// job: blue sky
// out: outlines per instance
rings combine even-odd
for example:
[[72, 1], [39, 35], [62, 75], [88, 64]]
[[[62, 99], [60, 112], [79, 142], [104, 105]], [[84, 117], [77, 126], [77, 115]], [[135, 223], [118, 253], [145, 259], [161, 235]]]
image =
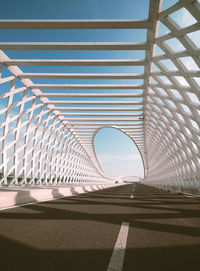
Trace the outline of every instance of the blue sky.
[[[141, 19], [146, 19], [148, 15], [148, 0], [78, 0], [33, 0], [8, 0], [1, 3], [1, 19]], [[138, 30], [0, 30], [0, 41], [43, 42], [51, 41], [82, 42], [115, 42], [113, 41], [121, 42], [126, 41], [131, 42], [144, 42], [146, 39], [146, 30]], [[97, 135], [95, 140], [96, 150], [98, 156], [106, 173], [110, 176], [114, 177], [118, 175], [136, 175], [143, 176], [143, 171], [141, 159], [137, 149], [129, 138], [115, 129], [103, 129]], [[145, 55], [145, 51], [38, 51], [19, 51], [9, 50], [5, 53], [11, 58], [49, 59], [93, 59], [97, 58], [114, 59], [144, 59]], [[38, 67], [20, 67], [24, 73], [33, 72], [89, 73], [144, 73], [144, 68], [140, 66], [132, 67], [130, 66], [112, 67]], [[45, 84], [51, 83], [68, 84], [72, 83], [79, 84], [83, 83], [124, 84], [143, 84], [143, 80], [101, 80], [95, 79], [91, 80], [80, 80], [34, 79], [33, 82], [37, 84]], [[176, 0], [172, 1], [164, 1], [164, 8], [167, 8], [170, 4], [174, 4]], [[93, 90], [76, 90], [76, 92], [86, 93], [91, 92], [98, 92]], [[113, 90], [113, 92], [121, 92], [132, 93], [133, 90]], [[7, 87], [6, 84], [0, 88], [0, 94], [4, 93]], [[57, 90], [43, 90], [43, 92], [54, 92]], [[142, 90], [134, 90], [135, 93], [140, 93]], [[8, 75], [5, 69], [3, 75]], [[109, 90], [101, 90], [102, 93]]]
[[15, 19], [20, 18], [27, 19], [47, 19], [49, 18], [56, 19], [60, 18], [65, 19], [93, 19], [97, 18], [102, 19], [117, 19], [132, 18], [139, 19], [147, 17], [148, 13], [147, 7], [149, 1], [145, 0], [136, 1], [138, 0], [108, 0], [65, 0], [56, 0], [58, 1], [50, 0], [17, 0], [19, 1], [11, 0], [2, 1], [1, 6], [1, 18], [3, 19], [10, 18]]
[[109, 177], [126, 176], [138, 176], [143, 177], [143, 166], [142, 162], [141, 157], [137, 148], [133, 141], [126, 135], [120, 131], [116, 129], [112, 128], [102, 128], [97, 134], [95, 138], [95, 149], [103, 169], [108, 175]]

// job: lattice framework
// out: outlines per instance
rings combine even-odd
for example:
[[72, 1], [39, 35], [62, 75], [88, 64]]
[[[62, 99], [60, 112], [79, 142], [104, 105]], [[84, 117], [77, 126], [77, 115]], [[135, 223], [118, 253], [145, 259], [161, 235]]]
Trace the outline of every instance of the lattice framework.
[[[104, 127], [115, 127], [129, 136], [137, 145], [143, 160], [145, 171], [145, 180], [150, 184], [199, 194], [200, 180], [200, 156], [199, 152], [200, 132], [199, 126], [200, 108], [200, 45], [191, 37], [200, 30], [200, 1], [182, 0], [162, 12], [162, 1], [151, 0], [149, 6], [149, 15], [147, 20], [136, 21], [132, 20], [42, 20], [0, 20], [0, 28], [5, 29], [147, 29], [146, 41], [142, 43], [124, 42], [74, 43], [70, 42], [0, 42], [0, 50], [133, 50], [145, 50], [145, 59], [15, 59], [11, 59], [2, 51], [0, 53], [1, 65], [7, 68], [11, 74], [0, 79], [1, 86], [10, 84], [9, 89], [2, 92], [1, 99], [6, 101], [4, 107], [0, 109], [0, 116], [4, 120], [1, 125], [2, 136], [1, 143], [2, 147], [1, 156], [1, 184], [36, 183], [64, 183], [70, 181], [107, 180], [98, 162], [94, 148], [94, 137], [98, 130]], [[24, 73], [17, 66], [25, 66], [120, 66], [144, 66], [144, 73], [139, 74], [127, 73]], [[92, 79], [138, 79], [143, 80], [144, 84], [34, 84], [30, 79]], [[184, 9], [193, 19], [193, 23], [187, 26], [180, 25], [173, 18], [173, 14]], [[158, 35], [160, 23], [168, 29], [169, 33], [162, 35]], [[183, 49], [179, 49], [169, 44], [173, 40], [181, 45]], [[21, 93], [21, 99], [14, 103], [14, 95]], [[162, 54], [156, 55], [157, 49], [162, 50]]]

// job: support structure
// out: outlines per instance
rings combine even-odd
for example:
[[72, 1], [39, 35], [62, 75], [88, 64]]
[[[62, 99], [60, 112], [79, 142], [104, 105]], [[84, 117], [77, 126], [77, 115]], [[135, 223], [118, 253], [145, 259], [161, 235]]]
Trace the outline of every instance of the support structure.
[[[101, 169], [94, 150], [94, 137], [98, 130], [104, 127], [113, 127], [119, 129], [130, 137], [136, 144], [142, 157], [145, 173], [144, 181], [148, 184], [184, 192], [200, 193], [200, 41], [200, 1], [188, 0], [181, 0], [167, 9], [163, 10], [161, 0], [150, 0], [148, 19], [139, 21], [129, 20], [0, 20], [0, 29], [136, 29], [140, 30], [146, 29], [146, 40], [142, 42], [12, 42], [0, 42], [0, 63], [1, 67], [0, 88], [0, 136], [0, 172], [1, 176], [0, 184], [53, 184], [70, 182], [95, 181], [105, 181], [109, 180]], [[53, 51], [64, 50], [94, 51], [99, 50], [103, 53], [108, 50], [144, 51], [144, 59], [98, 59], [17, 59], [9, 57], [9, 50]], [[72, 72], [52, 72], [47, 69], [51, 67], [90, 67], [90, 69], [98, 67], [143, 67], [144, 71], [140, 73]], [[44, 66], [48, 72], [23, 72], [24, 67], [35, 68]], [[122, 83], [105, 83], [105, 80], [124, 80]], [[138, 84], [128, 83], [123, 83], [127, 80], [139, 80]], [[83, 80], [87, 83], [74, 83], [70, 82], [74, 80]], [[103, 83], [94, 83], [89, 80], [102, 80]], [[182, 23], [175, 17], [183, 18]], [[161, 29], [165, 29], [168, 33], [162, 33]]]

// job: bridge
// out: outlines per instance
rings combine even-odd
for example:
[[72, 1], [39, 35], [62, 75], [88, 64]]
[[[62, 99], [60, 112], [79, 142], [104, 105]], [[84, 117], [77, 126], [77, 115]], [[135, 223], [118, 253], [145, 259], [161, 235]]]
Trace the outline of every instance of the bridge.
[[[1, 255], [0, 270], [54, 270], [64, 268], [72, 270], [105, 270], [109, 271], [136, 270], [200, 270], [199, 258], [200, 238], [199, 202], [200, 188], [200, 7], [200, 0], [163, 1], [159, 0], [149, 0], [148, 13], [147, 18], [138, 20], [130, 19], [0, 19], [0, 95], [0, 233]], [[118, 129], [129, 137], [138, 148], [144, 167], [144, 178], [138, 183], [125, 184], [126, 178], [132, 180], [138, 176], [121, 176], [115, 179], [107, 176], [100, 164], [95, 150], [94, 139], [99, 130], [107, 127]], [[105, 41], [103, 34], [100, 42], [102, 30], [108, 33], [115, 41]], [[55, 41], [58, 31], [70, 31], [63, 34], [63, 41]], [[66, 35], [74, 30], [78, 38], [73, 41]], [[84, 36], [86, 31], [90, 31], [92, 41], [85, 41]], [[133, 36], [125, 35], [123, 31], [135, 31]], [[19, 33], [25, 33], [21, 42], [17, 39]], [[49, 31], [48, 42], [41, 36]], [[145, 37], [143, 41], [137, 42], [137, 35]]]

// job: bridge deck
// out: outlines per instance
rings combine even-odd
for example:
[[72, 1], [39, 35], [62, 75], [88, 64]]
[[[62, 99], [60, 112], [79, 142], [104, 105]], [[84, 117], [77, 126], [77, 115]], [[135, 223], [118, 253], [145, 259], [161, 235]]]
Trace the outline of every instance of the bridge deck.
[[132, 184], [84, 194], [76, 196], [0, 211], [0, 244], [1, 256], [0, 267], [1, 271], [16, 270], [59, 270], [100, 271], [107, 270], [122, 223], [129, 223], [129, 228], [123, 267], [123, 271], [174, 270], [186, 270], [195, 271], [200, 270], [199, 252], [200, 248], [200, 201], [180, 195], [170, 193], [139, 184], [134, 188]]

